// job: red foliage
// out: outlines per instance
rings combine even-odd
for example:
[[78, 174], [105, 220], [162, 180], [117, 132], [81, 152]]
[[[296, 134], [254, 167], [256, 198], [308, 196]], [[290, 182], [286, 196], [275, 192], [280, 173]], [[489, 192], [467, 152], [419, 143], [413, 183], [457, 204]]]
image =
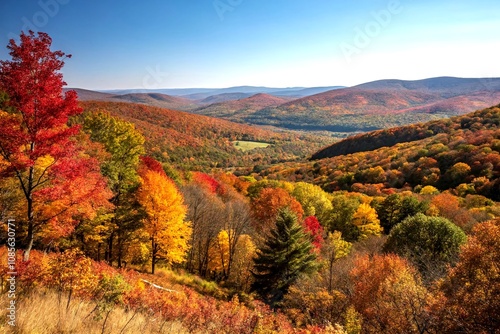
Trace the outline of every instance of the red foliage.
[[[0, 124], [0, 145], [5, 159], [10, 162], [9, 171], [22, 170], [32, 166], [37, 158], [49, 155], [56, 159], [66, 157], [72, 153], [72, 143], [69, 137], [77, 133], [79, 127], [66, 127], [68, 117], [81, 113], [82, 109], [77, 105], [77, 97], [75, 91], [67, 91], [63, 97], [62, 87], [66, 84], [63, 80], [60, 71], [64, 64], [62, 58], [71, 56], [59, 51], [52, 52], [50, 48], [52, 40], [46, 33], [39, 33], [37, 38], [31, 30], [29, 35], [21, 33], [21, 41], [18, 46], [13, 39], [9, 42], [8, 48], [12, 57], [12, 61], [0, 61], [0, 91], [7, 93], [9, 99], [6, 103], [6, 108], [13, 108], [17, 113], [9, 117], [2, 117]], [[18, 111], [21, 117], [16, 117]]]
[[[64, 82], [60, 71], [64, 64], [63, 57], [71, 57], [62, 52], [49, 50], [53, 40], [45, 33], [39, 33], [37, 38], [32, 30], [27, 35], [22, 32], [19, 45], [12, 39], [8, 46], [12, 60], [8, 61], [0, 61], [0, 91], [6, 92], [7, 100], [3, 102], [3, 108], [8, 112], [0, 111], [0, 153], [6, 164], [4, 170], [0, 170], [1, 175], [16, 175], [26, 200], [27, 229], [28, 233], [25, 260], [28, 260], [35, 234], [41, 230], [43, 225], [49, 225], [50, 234], [55, 231], [55, 236], [65, 235], [72, 231], [74, 225], [70, 224], [57, 225], [57, 216], [65, 216], [93, 214], [98, 207], [105, 206], [110, 194], [106, 192], [105, 183], [100, 174], [97, 160], [85, 156], [72, 138], [79, 130], [78, 126], [68, 127], [68, 117], [81, 113], [82, 109], [77, 105], [77, 97], [74, 91], [63, 92]], [[82, 206], [76, 211], [75, 206]]]
[[316, 251], [319, 251], [323, 243], [323, 236], [324, 230], [318, 220], [315, 216], [310, 216], [305, 219], [303, 224], [306, 232], [311, 236], [313, 240], [312, 243], [314, 246]]
[[156, 172], [164, 176], [166, 176], [166, 174], [160, 162], [148, 156], [142, 156], [140, 157], [141, 163], [141, 167], [139, 168], [145, 168], [152, 171]]
[[221, 184], [216, 180], [212, 177], [204, 173], [198, 172], [194, 172], [193, 175], [193, 180], [201, 185], [207, 189], [213, 194], [217, 194], [221, 188]]
[[285, 190], [280, 188], [265, 188], [260, 192], [259, 196], [252, 201], [252, 209], [254, 218], [254, 222], [256, 229], [264, 233], [271, 229], [274, 223], [279, 210], [287, 207], [297, 215], [298, 221], [302, 221], [304, 212], [300, 203]]

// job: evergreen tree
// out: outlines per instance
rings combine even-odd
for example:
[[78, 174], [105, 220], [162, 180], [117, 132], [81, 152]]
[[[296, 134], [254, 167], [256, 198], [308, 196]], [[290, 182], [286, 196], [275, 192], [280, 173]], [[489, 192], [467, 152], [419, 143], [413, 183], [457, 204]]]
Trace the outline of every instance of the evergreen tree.
[[279, 211], [276, 220], [275, 226], [271, 231], [269, 237], [257, 251], [257, 256], [254, 260], [254, 265], [252, 290], [258, 293], [264, 301], [274, 308], [281, 301], [291, 285], [303, 274], [311, 273], [317, 269], [316, 259], [316, 255], [312, 252], [313, 246], [310, 239], [303, 230], [302, 226], [298, 223], [296, 215], [290, 209], [286, 208]]

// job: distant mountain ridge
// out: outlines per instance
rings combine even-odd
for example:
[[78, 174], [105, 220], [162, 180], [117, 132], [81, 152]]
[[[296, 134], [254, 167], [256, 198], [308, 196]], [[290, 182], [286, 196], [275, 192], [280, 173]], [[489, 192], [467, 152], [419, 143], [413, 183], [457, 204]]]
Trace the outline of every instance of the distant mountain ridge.
[[220, 88], [184, 88], [162, 89], [136, 89], [114, 90], [104, 90], [103, 93], [116, 94], [120, 95], [134, 93], [158, 93], [177, 96], [183, 96], [189, 98], [192, 96], [194, 100], [204, 99], [210, 96], [231, 93], [244, 93], [253, 95], [260, 93], [266, 93], [272, 95], [280, 95], [301, 97], [335, 89], [345, 88], [345, 86], [310, 87], [298, 87], [276, 88], [252, 86], [234, 86], [236, 87]]
[[123, 102], [138, 103], [156, 107], [185, 111], [192, 110], [198, 107], [196, 103], [188, 99], [180, 97], [157, 93], [132, 93], [120, 95], [93, 91], [78, 88], [74, 89], [77, 93], [80, 101], [93, 101], [116, 102]]
[[288, 129], [345, 132], [369, 131], [460, 115], [500, 103], [500, 78], [471, 78], [439, 77], [420, 80], [398, 80], [394, 79], [374, 81], [347, 88], [339, 88], [339, 86], [307, 88], [298, 87], [282, 89], [250, 86], [233, 87], [222, 89], [166, 89], [159, 92], [133, 93], [129, 90], [113, 94], [80, 90], [80, 100], [127, 101], [196, 113], [249, 124], [274, 126]]
[[480, 78], [476, 79], [447, 77], [440, 77], [414, 81], [396, 80], [381, 80], [343, 89], [333, 90], [294, 100], [274, 108], [267, 108], [254, 113], [244, 120], [248, 123], [271, 125], [289, 128], [337, 131], [341, 130], [350, 131], [366, 131], [404, 125], [467, 113], [479, 109], [500, 103], [500, 78]]

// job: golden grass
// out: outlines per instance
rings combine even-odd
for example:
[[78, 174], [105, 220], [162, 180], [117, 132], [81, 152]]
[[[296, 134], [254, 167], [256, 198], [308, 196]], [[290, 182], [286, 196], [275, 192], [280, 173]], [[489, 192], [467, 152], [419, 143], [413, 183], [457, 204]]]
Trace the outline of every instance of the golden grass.
[[95, 333], [118, 334], [177, 333], [189, 333], [180, 322], [166, 322], [159, 318], [132, 311], [127, 311], [122, 308], [114, 307], [105, 321], [106, 313], [99, 318], [95, 317], [94, 303], [75, 299], [71, 301], [67, 310], [66, 306], [68, 299], [66, 294], [59, 298], [57, 293], [51, 292], [46, 294], [37, 293], [18, 301], [16, 316], [16, 328], [7, 324], [7, 310], [5, 306], [9, 301], [4, 294], [0, 299], [0, 333], [25, 334], [68, 334]]

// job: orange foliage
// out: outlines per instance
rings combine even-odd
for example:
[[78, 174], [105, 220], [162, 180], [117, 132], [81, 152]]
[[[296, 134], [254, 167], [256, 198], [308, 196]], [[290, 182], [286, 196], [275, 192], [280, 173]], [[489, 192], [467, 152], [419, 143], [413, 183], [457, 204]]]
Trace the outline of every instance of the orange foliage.
[[[95, 262], [82, 256], [76, 251], [72, 250], [64, 253], [56, 253], [44, 254], [38, 251], [32, 251], [32, 256], [29, 261], [22, 263], [23, 267], [18, 267], [18, 285], [19, 291], [26, 291], [25, 281], [42, 292], [47, 287], [61, 291], [69, 291], [82, 298], [93, 300], [98, 305], [103, 302], [112, 303], [123, 303], [125, 307], [157, 317], [163, 321], [173, 321], [180, 322], [189, 332], [220, 333], [220, 329], [226, 329], [230, 332], [248, 334], [257, 332], [268, 333], [298, 333], [284, 315], [275, 312], [265, 305], [256, 301], [249, 302], [248, 306], [238, 300], [236, 296], [230, 301], [225, 301], [203, 296], [188, 288], [179, 286], [172, 286], [167, 282], [158, 282], [157, 277], [132, 271], [118, 271], [101, 262]], [[124, 280], [123, 285], [130, 287], [124, 289], [106, 285], [106, 281], [118, 282]], [[143, 280], [155, 283], [162, 286], [160, 289], [149, 284], [145, 284]], [[1, 247], [0, 255], [5, 254], [7, 248]], [[4, 280], [6, 272], [0, 272]], [[322, 332], [317, 328], [316, 333]], [[170, 290], [162, 287], [167, 286]]]
[[463, 247], [458, 264], [450, 272], [443, 285], [444, 298], [439, 306], [443, 326], [449, 332], [488, 333], [496, 332], [500, 323], [500, 218], [493, 221], [478, 224], [473, 228], [472, 233], [467, 242]]
[[354, 287], [352, 302], [356, 309], [363, 316], [363, 327], [367, 332], [382, 333], [389, 329], [394, 332], [407, 333], [420, 333], [419, 329], [428, 321], [425, 308], [426, 307], [427, 293], [415, 269], [409, 265], [407, 261], [395, 255], [385, 255], [365, 256], [358, 259], [355, 263], [355, 267], [350, 274]]
[[288, 207], [296, 214], [299, 221], [302, 221], [303, 214], [304, 212], [300, 203], [289, 194], [286, 190], [279, 188], [263, 188], [258, 197], [252, 201], [252, 210], [254, 218], [254, 222], [258, 230], [261, 231], [261, 229], [268, 230], [272, 227], [279, 210], [283, 208]]
[[444, 217], [449, 219], [464, 230], [470, 230], [470, 226], [474, 220], [469, 212], [464, 208], [460, 207], [460, 203], [459, 198], [449, 193], [442, 193], [437, 195], [432, 198], [431, 203], [438, 211], [440, 216]]

